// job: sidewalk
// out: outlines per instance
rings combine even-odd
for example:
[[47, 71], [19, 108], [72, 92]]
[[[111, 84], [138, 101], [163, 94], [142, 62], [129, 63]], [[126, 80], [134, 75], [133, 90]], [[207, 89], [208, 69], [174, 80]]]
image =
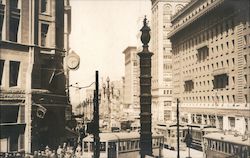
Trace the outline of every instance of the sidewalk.
[[[173, 150], [165, 149], [164, 147], [163, 152], [163, 154], [164, 158], [177, 158], [177, 151]], [[190, 157], [195, 158], [203, 158], [203, 152], [197, 150], [191, 149], [190, 150]], [[180, 158], [184, 158], [188, 157], [188, 148], [184, 151], [180, 151]]]

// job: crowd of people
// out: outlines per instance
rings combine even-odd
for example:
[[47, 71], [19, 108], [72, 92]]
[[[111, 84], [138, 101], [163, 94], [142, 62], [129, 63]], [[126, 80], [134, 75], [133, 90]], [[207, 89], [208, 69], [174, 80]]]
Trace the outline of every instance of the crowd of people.
[[32, 154], [26, 154], [17, 152], [15, 153], [2, 153], [0, 154], [0, 158], [81, 158], [82, 156], [82, 151], [81, 146], [79, 143], [75, 148], [72, 146], [67, 145], [67, 143], [65, 143], [61, 146], [60, 144], [57, 149], [58, 150], [53, 150], [48, 146], [46, 146], [44, 150], [33, 151], [35, 152]]
[[62, 147], [60, 144], [57, 149], [58, 150], [52, 150], [47, 146], [46, 145], [45, 150], [41, 151], [40, 150], [38, 151], [34, 151], [34, 155], [31, 157], [36, 158], [80, 158], [82, 155], [82, 151], [81, 146], [79, 143], [78, 145], [75, 149], [71, 146], [67, 146], [67, 145], [65, 142]]

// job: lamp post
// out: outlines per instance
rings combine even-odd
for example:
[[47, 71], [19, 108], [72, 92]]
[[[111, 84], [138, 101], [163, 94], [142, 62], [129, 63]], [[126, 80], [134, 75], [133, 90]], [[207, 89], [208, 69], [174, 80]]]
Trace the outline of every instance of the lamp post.
[[107, 119], [108, 117], [108, 129], [111, 130], [111, 124], [112, 114], [111, 105], [111, 101], [110, 96], [112, 95], [113, 98], [113, 92], [114, 86], [112, 82], [110, 86], [110, 80], [108, 76], [106, 80], [107, 84], [103, 83], [102, 87], [103, 86], [104, 99], [106, 94], [107, 97], [108, 109], [107, 117], [108, 115]]
[[152, 130], [151, 132], [152, 124], [151, 103], [152, 103], [151, 86], [151, 55], [152, 57], [153, 53], [148, 51], [148, 44], [150, 40], [150, 29], [147, 24], [147, 21], [146, 16], [143, 22], [143, 26], [140, 31], [142, 32], [141, 39], [141, 40], [143, 44], [143, 48], [142, 52], [139, 52], [138, 55], [140, 58], [140, 110], [140, 124], [141, 128], [140, 137], [140, 154], [141, 158], [145, 158], [148, 154], [148, 156], [152, 156], [153, 155], [152, 146]]

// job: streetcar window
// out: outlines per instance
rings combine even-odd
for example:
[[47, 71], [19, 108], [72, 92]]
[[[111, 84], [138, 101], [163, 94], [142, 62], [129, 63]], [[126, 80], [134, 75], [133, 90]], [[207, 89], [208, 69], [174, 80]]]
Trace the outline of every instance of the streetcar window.
[[122, 145], [120, 141], [119, 143], [119, 151], [123, 150], [122, 149]]
[[140, 144], [138, 140], [135, 142], [135, 147], [136, 149], [140, 147]]
[[135, 141], [131, 141], [131, 149], [135, 149]]
[[121, 147], [122, 149], [120, 150], [124, 150], [122, 151], [126, 150], [125, 142], [123, 140], [121, 143], [120, 141]]
[[228, 143], [225, 142], [224, 145], [225, 149], [224, 147], [225, 151], [224, 149], [225, 153], [228, 153], [227, 146], [228, 148]]
[[106, 150], [106, 143], [105, 142], [101, 142], [100, 145], [100, 151], [101, 151], [105, 152]]
[[88, 142], [84, 142], [84, 152], [87, 152], [88, 150]]
[[130, 141], [128, 141], [126, 142], [127, 150], [130, 150]]

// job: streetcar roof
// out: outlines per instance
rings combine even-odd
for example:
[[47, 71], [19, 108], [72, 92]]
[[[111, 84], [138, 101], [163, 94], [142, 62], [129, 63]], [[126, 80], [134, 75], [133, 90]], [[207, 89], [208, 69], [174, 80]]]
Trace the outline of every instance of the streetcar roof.
[[225, 135], [222, 133], [210, 133], [205, 135], [202, 137], [209, 139], [216, 140], [220, 141], [233, 143], [236, 144], [245, 145], [250, 146], [249, 141], [250, 143], [250, 139], [248, 136], [247, 138], [243, 140], [242, 137], [243, 136], [235, 136], [231, 134], [225, 134]]
[[197, 128], [217, 128], [215, 126], [209, 125], [195, 124], [187, 124], [188, 127]]
[[[106, 133], [101, 133], [99, 134], [100, 140], [100, 141], [104, 142], [105, 141], [114, 141], [130, 139], [140, 139], [140, 135], [139, 132], [115, 132], [111, 133], [113, 132], [108, 132]], [[84, 141], [91, 141], [89, 142], [93, 141], [93, 135], [89, 135], [82, 140]], [[158, 134], [154, 134], [151, 136], [156, 137], [163, 137], [163, 135]]]
[[217, 128], [209, 127], [210, 128], [206, 128], [202, 129], [202, 131], [209, 132], [217, 132], [221, 131], [221, 130]]

